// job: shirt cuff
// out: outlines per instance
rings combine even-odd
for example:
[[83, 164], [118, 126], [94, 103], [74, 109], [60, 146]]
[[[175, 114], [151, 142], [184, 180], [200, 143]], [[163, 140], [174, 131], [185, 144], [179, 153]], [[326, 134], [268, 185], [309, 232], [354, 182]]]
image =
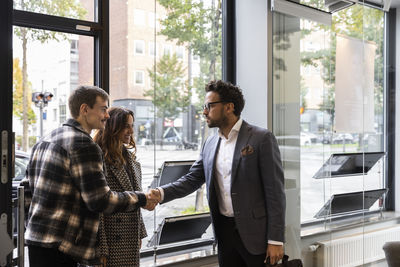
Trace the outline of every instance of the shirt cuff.
[[279, 245], [283, 246], [284, 243], [279, 241], [269, 240], [268, 239], [268, 244], [275, 245]]
[[160, 192], [161, 198], [160, 203], [162, 203], [164, 199], [164, 192], [163, 188], [159, 187], [155, 188], [158, 189]]

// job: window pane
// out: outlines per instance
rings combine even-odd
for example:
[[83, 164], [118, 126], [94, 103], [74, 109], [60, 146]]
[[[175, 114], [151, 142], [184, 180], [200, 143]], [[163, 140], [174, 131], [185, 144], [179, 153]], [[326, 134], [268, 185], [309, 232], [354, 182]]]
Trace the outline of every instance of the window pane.
[[91, 21], [95, 21], [95, 10], [97, 10], [97, 6], [98, 4], [97, 0], [74, 0], [70, 1], [60, 0], [47, 0], [41, 1], [19, 0], [14, 0], [14, 9], [28, 11], [43, 14], [71, 18]]
[[[369, 164], [366, 153], [375, 152], [384, 152], [383, 138], [384, 134], [383, 97], [383, 51], [384, 15], [382, 11], [355, 4], [350, 8], [333, 14], [332, 28], [314, 22], [274, 13], [274, 49], [273, 53], [274, 103], [274, 128], [280, 147], [287, 181], [299, 179], [301, 187], [301, 221], [305, 222], [318, 218], [319, 210], [335, 195], [384, 188], [384, 158], [377, 160], [371, 169], [362, 173], [337, 176], [332, 173], [343, 173], [343, 168], [350, 168], [355, 157], [348, 161], [346, 166], [337, 162], [342, 157], [330, 157], [334, 154], [358, 153], [362, 156], [360, 166], [361, 170]], [[325, 164], [329, 170], [325, 176], [316, 175]], [[377, 203], [368, 210], [373, 210], [379, 208]]]
[[135, 40], [134, 45], [135, 43], [135, 55], [144, 55], [145, 52], [144, 51], [145, 47], [144, 49], [145, 44], [144, 46], [144, 41], [140, 40]]
[[[112, 5], [110, 11], [110, 93], [112, 106], [122, 106], [130, 109], [135, 113], [134, 131], [137, 147], [136, 158], [141, 163], [142, 173], [142, 186], [145, 191], [153, 182], [154, 177], [165, 161], [197, 160], [202, 143], [209, 134], [215, 132], [207, 127], [203, 118], [201, 106], [204, 100], [204, 86], [210, 79], [221, 79], [221, 16], [219, 8], [220, 1], [207, 2], [193, 1], [190, 14], [194, 17], [183, 23], [194, 23], [196, 27], [192, 42], [182, 39], [184, 35], [179, 28], [168, 28], [177, 26], [181, 16], [175, 15], [183, 10], [168, 9], [157, 1], [127, 1], [127, 6]], [[153, 236], [154, 223], [159, 224], [166, 217], [175, 216], [208, 210], [205, 190], [191, 194], [185, 198], [176, 200], [157, 207], [157, 217], [155, 222], [153, 212], [142, 211], [148, 235], [143, 244], [142, 249], [149, 249], [147, 241]], [[204, 16], [216, 19], [216, 23], [204, 20]], [[136, 18], [130, 16], [129, 10], [133, 10]], [[207, 232], [208, 237], [212, 236], [211, 227]], [[187, 6], [186, 1], [181, 1], [182, 7]], [[192, 61], [192, 55], [197, 55]]]
[[[59, 126], [69, 117], [68, 100], [71, 91], [81, 84], [93, 85], [94, 56], [93, 37], [82, 36], [38, 30], [33, 31], [28, 28], [14, 27], [13, 46], [14, 69], [13, 78], [13, 104], [13, 125], [16, 136], [16, 148], [21, 150], [28, 151], [42, 135], [46, 135]], [[39, 100], [34, 97], [35, 93], [51, 94], [53, 96], [47, 101]], [[22, 97], [26, 91], [26, 99]], [[41, 109], [43, 113], [42, 119], [40, 115]], [[23, 44], [26, 39], [26, 45]], [[23, 110], [25, 105], [27, 109]]]

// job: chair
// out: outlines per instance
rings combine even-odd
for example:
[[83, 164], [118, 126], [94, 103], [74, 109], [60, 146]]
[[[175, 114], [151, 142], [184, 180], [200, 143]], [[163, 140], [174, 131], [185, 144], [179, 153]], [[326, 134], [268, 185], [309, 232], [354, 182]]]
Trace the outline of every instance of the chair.
[[400, 266], [400, 241], [394, 241], [392, 242], [386, 242], [383, 247], [383, 249], [385, 253], [386, 259], [387, 262], [389, 267], [396, 267]]

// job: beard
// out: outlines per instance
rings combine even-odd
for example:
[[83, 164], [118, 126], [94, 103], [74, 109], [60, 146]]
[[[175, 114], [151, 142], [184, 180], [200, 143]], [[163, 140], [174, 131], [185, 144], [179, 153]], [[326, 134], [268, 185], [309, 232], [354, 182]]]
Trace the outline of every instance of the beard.
[[224, 125], [227, 124], [228, 119], [227, 118], [223, 113], [222, 111], [219, 119], [214, 119], [214, 120], [208, 117], [207, 116], [208, 121], [207, 124], [209, 128], [219, 127], [217, 128], [219, 128]]

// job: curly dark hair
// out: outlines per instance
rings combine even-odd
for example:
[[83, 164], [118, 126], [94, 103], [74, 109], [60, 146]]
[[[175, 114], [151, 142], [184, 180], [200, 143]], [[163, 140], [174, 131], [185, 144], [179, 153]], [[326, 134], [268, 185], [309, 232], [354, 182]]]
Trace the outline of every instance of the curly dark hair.
[[244, 97], [243, 96], [242, 91], [239, 87], [227, 82], [220, 80], [212, 81], [210, 81], [205, 87], [206, 94], [208, 92], [214, 92], [218, 93], [220, 97], [220, 101], [229, 102], [234, 104], [234, 114], [239, 117], [244, 107], [245, 103]]

